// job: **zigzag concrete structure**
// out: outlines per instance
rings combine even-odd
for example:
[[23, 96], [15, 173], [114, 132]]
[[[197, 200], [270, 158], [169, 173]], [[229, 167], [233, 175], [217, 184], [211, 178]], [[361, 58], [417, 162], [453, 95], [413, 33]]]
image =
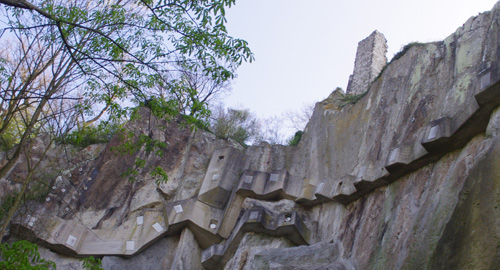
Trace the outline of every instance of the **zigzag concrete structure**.
[[253, 232], [262, 233], [274, 236], [287, 236], [295, 245], [309, 245], [309, 231], [296, 212], [284, 213], [274, 216], [267, 213], [265, 209], [259, 208], [254, 208], [245, 212], [241, 218], [238, 224], [234, 229], [230, 237], [225, 244], [214, 245], [202, 252], [202, 263], [205, 268], [210, 269], [221, 269], [232, 256], [243, 236], [247, 232]]
[[29, 215], [23, 222], [13, 224], [24, 230], [27, 235], [31, 235], [37, 241], [63, 254], [67, 254], [73, 256], [91, 256], [114, 255], [122, 255], [128, 257], [133, 256], [160, 238], [165, 236], [167, 232], [162, 212], [146, 212], [144, 215], [137, 217], [135, 224], [126, 224], [114, 230], [103, 230], [95, 229], [91, 230], [81, 224], [71, 220], [64, 220], [58, 217], [36, 216]]
[[[237, 239], [241, 228], [244, 232], [254, 230], [260, 232], [279, 235], [280, 226], [259, 225], [266, 229], [259, 229], [242, 221], [237, 225], [237, 221], [241, 214], [241, 204], [246, 197], [264, 200], [290, 199], [306, 206], [312, 206], [331, 201], [336, 201], [346, 205], [369, 193], [375, 189], [393, 182], [403, 175], [423, 167], [437, 160], [446, 154], [462, 147], [474, 136], [485, 131], [491, 112], [500, 105], [500, 83], [497, 64], [490, 62], [478, 72], [474, 93], [475, 101], [465, 104], [470, 107], [463, 110], [468, 117], [453, 118], [445, 117], [429, 122], [417, 137], [422, 139], [412, 144], [401, 144], [392, 148], [384, 166], [378, 168], [373, 164], [362, 166], [356, 171], [336, 181], [325, 181], [318, 184], [309, 184], [307, 180], [290, 174], [285, 170], [266, 172], [243, 170], [242, 164], [245, 154], [234, 148], [218, 149], [212, 156], [197, 199], [176, 202], [165, 205], [164, 212], [151, 212], [137, 218], [137, 224], [129, 226], [124, 225], [113, 233], [87, 229], [71, 220], [67, 221], [56, 217], [50, 220], [52, 231], [44, 234], [36, 233], [35, 226], [44, 219], [34, 215], [16, 224], [28, 230], [48, 246], [63, 253], [77, 256], [100, 255], [112, 255], [133, 256], [162, 237], [180, 233], [183, 228], [188, 227], [192, 230], [200, 246], [206, 249], [204, 253], [208, 258], [204, 265], [209, 268], [213, 261], [219, 262]], [[297, 235], [289, 237], [304, 237], [301, 230], [297, 229], [288, 233]], [[216, 244], [229, 237], [228, 244], [221, 246]], [[301, 222], [301, 228], [306, 228]]]
[[[215, 249], [221, 252], [211, 255], [203, 265], [210, 265], [211, 261], [219, 263], [229, 249], [233, 251], [235, 246], [241, 238], [242, 233], [252, 231], [279, 236], [286, 236], [293, 242], [299, 245], [308, 244], [310, 232], [300, 218], [296, 212], [284, 213], [276, 217], [268, 213], [263, 209], [258, 209], [247, 212], [241, 209], [241, 204], [246, 197], [253, 197], [259, 199], [295, 198], [295, 196], [287, 194], [282, 189], [287, 186], [288, 176], [286, 171], [282, 171], [270, 173], [258, 172], [247, 172], [242, 175], [237, 189], [231, 188], [235, 175], [234, 171], [230, 174], [225, 170], [228, 166], [232, 168], [241, 154], [235, 148], [224, 148], [216, 151], [213, 155], [202, 185], [203, 194], [210, 194], [210, 196], [200, 196], [196, 199], [192, 199], [165, 204], [162, 211], [147, 212], [143, 215], [136, 217], [136, 224], [124, 224], [115, 230], [90, 230], [85, 226], [72, 220], [66, 220], [56, 217], [38, 217], [33, 213], [23, 220], [19, 220], [13, 225], [21, 228], [39, 242], [61, 253], [73, 256], [88, 256], [119, 255], [130, 258], [162, 237], [179, 234], [186, 226], [192, 231], [200, 247], [208, 250], [204, 254]], [[231, 202], [226, 211], [213, 206], [223, 207], [231, 196]], [[228, 237], [226, 245], [216, 245]], [[223, 189], [228, 186], [232, 189]]]
[[[185, 227], [190, 230], [202, 250], [200, 263], [207, 269], [220, 269], [230, 261], [246, 232], [264, 233], [271, 236], [284, 237], [297, 246], [315, 244], [319, 229], [309, 224], [325, 222], [315, 209], [335, 205], [336, 216], [351, 211], [352, 215], [344, 219], [350, 222], [353, 217], [364, 210], [364, 199], [380, 189], [438, 162], [445, 156], [465, 147], [486, 130], [493, 114], [500, 105], [500, 54], [492, 49], [480, 51], [476, 46], [471, 29], [485, 22], [478, 19], [469, 21], [454, 35], [441, 42], [413, 46], [400, 58], [389, 63], [379, 78], [371, 83], [367, 95], [353, 106], [340, 107], [334, 93], [326, 100], [317, 104], [314, 114], [298, 147], [272, 147], [268, 145], [255, 146], [245, 149], [227, 146], [218, 148], [211, 152], [211, 159], [202, 165], [196, 193], [183, 199], [167, 198], [161, 204], [143, 209], [126, 218], [124, 224], [118, 224], [112, 229], [90, 229], [74, 220], [69, 202], [58, 217], [40, 215], [34, 211], [28, 216], [18, 220], [13, 224], [29, 234], [37, 241], [61, 253], [73, 256], [103, 255], [134, 256], [163, 237], [178, 235]], [[68, 186], [57, 186], [47, 199], [45, 208], [52, 209], [49, 205], [58, 200], [64, 205], [81, 192]], [[292, 201], [296, 208], [280, 212], [264, 207], [245, 207], [247, 198], [271, 202], [282, 200]], [[365, 67], [353, 73], [362, 78], [373, 76], [373, 68]], [[492, 25], [489, 29], [493, 34], [483, 36], [497, 44], [500, 36]], [[350, 235], [348, 231], [330, 242], [345, 240]], [[375, 31], [373, 36], [382, 41], [381, 34]], [[385, 46], [378, 46], [378, 51], [385, 51]], [[388, 226], [384, 221], [376, 226]]]
[[[241, 204], [246, 197], [265, 200], [291, 199], [307, 206], [311, 206], [330, 201], [337, 201], [344, 204], [349, 204], [379, 187], [390, 183], [401, 177], [439, 159], [444, 155], [462, 147], [476, 135], [485, 131], [491, 114], [500, 104], [500, 77], [496, 63], [490, 63], [479, 71], [474, 93], [475, 101], [466, 105], [472, 109], [463, 109], [469, 117], [455, 118], [443, 117], [430, 122], [417, 137], [423, 138], [413, 144], [399, 145], [393, 148], [384, 166], [378, 169], [372, 164], [361, 167], [358, 171], [339, 180], [335, 186], [333, 181], [326, 181], [315, 185], [295, 176], [290, 176], [286, 170], [270, 172], [244, 171], [238, 181], [238, 172], [242, 171], [241, 165], [245, 155], [235, 148], [219, 149], [214, 153], [204, 178], [198, 198], [190, 200], [170, 203], [164, 207], [165, 213], [149, 213], [137, 218], [137, 223], [128, 229], [121, 228], [116, 235], [88, 229], [71, 221], [65, 221], [57, 217], [51, 220], [53, 230], [45, 235], [35, 234], [36, 239], [40, 239], [52, 248], [67, 254], [82, 256], [93, 255], [115, 255], [132, 256], [166, 235], [178, 234], [186, 226], [192, 230], [200, 246], [206, 249], [204, 266], [219, 265], [225, 253], [241, 233], [242, 227], [244, 232], [254, 230], [258, 232], [280, 235], [280, 226], [261, 225], [264, 229], [248, 225], [245, 220], [235, 225], [241, 211]], [[31, 216], [16, 224], [33, 232], [39, 217]], [[303, 231], [297, 229], [288, 233], [295, 234], [303, 238]], [[228, 237], [228, 244], [221, 246], [216, 244]], [[308, 230], [301, 222], [299, 227]], [[307, 244], [307, 240], [300, 243]]]
[[[348, 204], [371, 192], [375, 188], [389, 184], [404, 175], [410, 173], [438, 160], [446, 154], [464, 147], [474, 136], [485, 132], [492, 113], [500, 104], [500, 75], [497, 69], [498, 64], [489, 62], [486, 69], [482, 68], [478, 69], [478, 75], [472, 88], [475, 99], [470, 101], [463, 110], [465, 116], [458, 118], [442, 117], [430, 122], [427, 126], [420, 130], [420, 134], [415, 137], [422, 139], [408, 144], [402, 144], [392, 148], [385, 165], [378, 168], [371, 164], [363, 166], [355, 173], [345, 176], [344, 180], [338, 181], [339, 186], [335, 187], [331, 186], [332, 181], [319, 184], [315, 197], [322, 197], [326, 200], [335, 200], [344, 204]], [[346, 184], [350, 185], [346, 190], [341, 187]]]

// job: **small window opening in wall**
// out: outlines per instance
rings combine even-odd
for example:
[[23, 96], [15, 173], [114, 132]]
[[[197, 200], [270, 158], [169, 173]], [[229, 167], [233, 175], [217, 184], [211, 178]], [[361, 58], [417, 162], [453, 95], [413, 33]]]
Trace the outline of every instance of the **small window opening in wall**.
[[343, 181], [339, 182], [338, 187], [339, 185], [339, 188], [342, 186], [343, 182], [341, 182]]
[[224, 159], [224, 156], [222, 155], [218, 157], [218, 161], [220, 161]]
[[286, 213], [285, 216], [285, 222], [290, 222], [292, 219], [292, 214], [290, 213]]

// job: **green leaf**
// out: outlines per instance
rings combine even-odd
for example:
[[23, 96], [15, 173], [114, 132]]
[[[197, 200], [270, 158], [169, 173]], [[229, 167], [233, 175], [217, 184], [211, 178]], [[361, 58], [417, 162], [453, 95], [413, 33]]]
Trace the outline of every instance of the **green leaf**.
[[10, 246], [8, 243], [0, 243], [0, 257], [3, 259], [0, 262], [0, 269], [8, 270], [31, 269], [56, 269], [56, 266], [54, 262], [46, 260], [40, 258], [37, 245], [24, 240], [23, 240], [12, 243]]

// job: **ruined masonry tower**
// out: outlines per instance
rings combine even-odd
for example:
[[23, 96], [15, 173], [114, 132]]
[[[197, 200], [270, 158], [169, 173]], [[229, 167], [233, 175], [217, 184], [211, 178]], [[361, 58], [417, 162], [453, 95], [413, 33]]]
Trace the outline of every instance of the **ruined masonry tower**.
[[353, 74], [350, 76], [347, 88], [347, 94], [354, 94], [354, 95], [363, 93], [368, 90], [371, 83], [382, 70], [387, 63], [387, 59], [386, 55], [387, 51], [387, 42], [383, 34], [375, 30], [371, 35], [358, 43]]

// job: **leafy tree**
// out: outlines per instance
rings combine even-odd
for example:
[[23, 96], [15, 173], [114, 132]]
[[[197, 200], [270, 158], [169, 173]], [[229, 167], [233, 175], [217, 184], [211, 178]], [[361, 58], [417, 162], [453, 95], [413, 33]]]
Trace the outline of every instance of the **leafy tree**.
[[[23, 0], [0, 0], [0, 7], [6, 18], [7, 26], [0, 31], [0, 44], [14, 44], [11, 49], [0, 52], [0, 139], [10, 139], [12, 129], [18, 130], [13, 141], [18, 145], [8, 154], [7, 163], [0, 168], [0, 178], [5, 176], [22, 154], [29, 158], [31, 140], [42, 131], [52, 132], [52, 136], [65, 136], [78, 128], [87, 127], [106, 114], [112, 122], [129, 116], [133, 110], [123, 104], [148, 105], [157, 116], [169, 118], [188, 113], [187, 123], [195, 123], [209, 114], [206, 103], [208, 99], [202, 98], [197, 78], [201, 76], [213, 85], [220, 86], [233, 78], [236, 68], [244, 61], [253, 61], [253, 55], [244, 40], [233, 38], [226, 31], [225, 9], [234, 4], [236, 0], [124, 0], [35, 0], [30, 2]], [[12, 209], [17, 207], [39, 163], [27, 164], [29, 173]], [[146, 134], [136, 134], [131, 145], [155, 145]], [[159, 175], [165, 175], [161, 168], [154, 172]], [[10, 210], [6, 222], [14, 215]], [[6, 231], [3, 225], [0, 236]], [[156, 90], [162, 88], [162, 94]]]
[[90, 124], [71, 131], [61, 137], [57, 138], [58, 143], [69, 144], [79, 147], [86, 147], [93, 144], [106, 143], [110, 141], [115, 134], [122, 130], [123, 123], [111, 122], [106, 121], [95, 125]]
[[54, 262], [48, 261], [41, 258], [36, 245], [27, 241], [22, 240], [12, 243], [11, 245], [7, 243], [0, 243], [0, 256], [2, 259], [0, 262], [0, 269], [9, 270], [21, 270], [19, 269], [28, 270], [33, 269], [33, 270], [56, 269]]
[[[45, 198], [46, 194], [43, 196], [43, 191], [37, 195], [32, 192], [38, 193], [31, 184], [34, 180], [39, 180], [44, 173], [48, 171], [53, 171], [57, 169], [56, 164], [58, 164], [65, 155], [60, 155], [65, 151], [65, 147], [54, 147], [55, 140], [57, 139], [58, 134], [67, 133], [69, 127], [65, 123], [65, 118], [60, 114], [49, 118], [41, 117], [45, 120], [39, 122], [40, 126], [30, 131], [33, 138], [29, 138], [25, 144], [16, 146], [16, 152], [19, 152], [22, 159], [18, 164], [23, 167], [22, 179], [18, 179], [22, 182], [18, 194], [11, 194], [11, 198], [8, 203], [8, 207], [2, 207], [4, 219], [2, 221], [0, 228], [0, 236], [3, 237], [7, 230], [9, 224], [16, 212], [22, 205], [27, 207], [26, 201], [41, 196]], [[43, 187], [48, 187], [49, 183], [41, 183], [37, 181], [37, 184]], [[49, 150], [54, 158], [49, 159]], [[31, 186], [32, 193], [27, 192]], [[12, 197], [16, 198], [12, 202]], [[21, 213], [24, 211], [18, 211]]]
[[177, 82], [182, 90], [181, 92], [173, 94], [166, 89], [159, 86], [155, 89], [152, 89], [152, 95], [159, 93], [160, 98], [163, 100], [178, 100], [178, 110], [185, 115], [195, 115], [199, 113], [199, 110], [204, 110], [203, 106], [198, 105], [210, 104], [212, 101], [223, 93], [230, 91], [230, 81], [215, 80], [203, 72], [190, 70], [183, 65], [178, 66], [179, 73], [172, 80]]
[[219, 106], [215, 111], [211, 121], [210, 128], [214, 133], [214, 134], [220, 138], [226, 139], [231, 138], [243, 145], [245, 145], [250, 142], [258, 141], [260, 138], [260, 124], [255, 115], [251, 113], [249, 109], [235, 109], [231, 108], [225, 109], [223, 107]]
[[[38, 32], [36, 36], [18, 36], [10, 45], [9, 50], [0, 51], [0, 137], [4, 143], [9, 136], [16, 144], [23, 145], [27, 144], [40, 127], [41, 120], [46, 120], [54, 111], [55, 107], [59, 107], [53, 97], [61, 93], [69, 83], [68, 79], [71, 72], [71, 61], [60, 57], [60, 48], [53, 47], [51, 43], [39, 38]], [[4, 176], [7, 171], [14, 165], [22, 151], [22, 147], [17, 147], [13, 153], [9, 156], [7, 164], [0, 169], [0, 177]], [[56, 59], [60, 60], [57, 66], [52, 66]], [[1, 147], [7, 150], [11, 147]]]
[[91, 257], [87, 257], [80, 260], [82, 262], [82, 266], [87, 270], [103, 270], [102, 265], [101, 259], [90, 256]]
[[303, 131], [297, 131], [294, 135], [293, 137], [288, 140], [288, 145], [291, 146], [297, 146], [299, 143], [302, 137], [303, 133]]
[[[248, 109], [237, 109], [231, 108], [225, 109], [219, 104], [213, 111], [210, 122], [210, 128], [216, 136], [226, 139], [231, 138], [244, 145], [251, 144], [255, 145], [264, 141], [272, 145], [285, 144], [296, 146], [302, 137], [303, 131], [297, 128], [304, 128], [312, 113], [313, 106], [303, 106], [301, 111], [297, 112], [290, 112], [277, 116], [273, 116], [260, 119]], [[289, 137], [287, 133], [291, 130], [286, 128], [288, 125], [295, 133]]]
[[15, 193], [13, 194], [9, 194], [1, 198], [0, 211], [0, 224], [3, 224], [3, 222], [2, 222], [8, 214], [9, 211], [14, 204], [16, 200], [17, 194]]
[[[57, 0], [32, 1], [16, 0], [0, 0], [8, 20], [8, 25], [2, 33], [9, 32], [30, 45], [24, 48], [40, 48], [43, 52], [40, 56], [26, 57], [25, 66], [34, 66], [28, 76], [19, 77], [17, 72], [3, 72], [1, 80], [3, 93], [11, 93], [7, 112], [15, 112], [28, 97], [26, 89], [33, 88], [39, 77], [51, 72], [50, 68], [58, 67], [58, 72], [52, 72], [50, 87], [37, 94], [33, 104], [37, 105], [32, 118], [34, 123], [39, 117], [39, 113], [51, 99], [77, 99], [83, 115], [101, 115], [104, 110], [114, 119], [130, 113], [129, 108], [121, 106], [125, 100], [137, 105], [142, 104], [153, 97], [163, 99], [162, 116], [176, 116], [185, 101], [181, 97], [190, 96], [189, 110], [192, 119], [203, 118], [208, 112], [203, 101], [198, 100], [197, 90], [185, 86], [185, 73], [202, 74], [217, 84], [225, 82], [233, 77], [235, 69], [244, 61], [251, 61], [253, 56], [245, 41], [228, 36], [225, 24], [225, 8], [234, 4], [236, 0], [165, 0], [161, 1], [141, 0], [126, 1], [80, 0], [61, 1]], [[57, 92], [64, 85], [71, 83], [71, 89], [79, 87], [80, 93]], [[162, 97], [148, 89], [164, 88], [170, 95]], [[2, 118], [2, 126], [8, 126], [12, 113]], [[94, 104], [100, 104], [103, 109], [96, 113]], [[19, 82], [17, 88], [13, 88], [10, 82]], [[32, 59], [36, 60], [35, 66], [27, 62]], [[37, 50], [24, 51], [26, 56]], [[0, 72], [7, 70], [1, 63]], [[4, 175], [6, 170], [1, 168], [0, 176]], [[179, 65], [184, 69], [179, 71]], [[30, 126], [25, 133], [29, 133]]]

